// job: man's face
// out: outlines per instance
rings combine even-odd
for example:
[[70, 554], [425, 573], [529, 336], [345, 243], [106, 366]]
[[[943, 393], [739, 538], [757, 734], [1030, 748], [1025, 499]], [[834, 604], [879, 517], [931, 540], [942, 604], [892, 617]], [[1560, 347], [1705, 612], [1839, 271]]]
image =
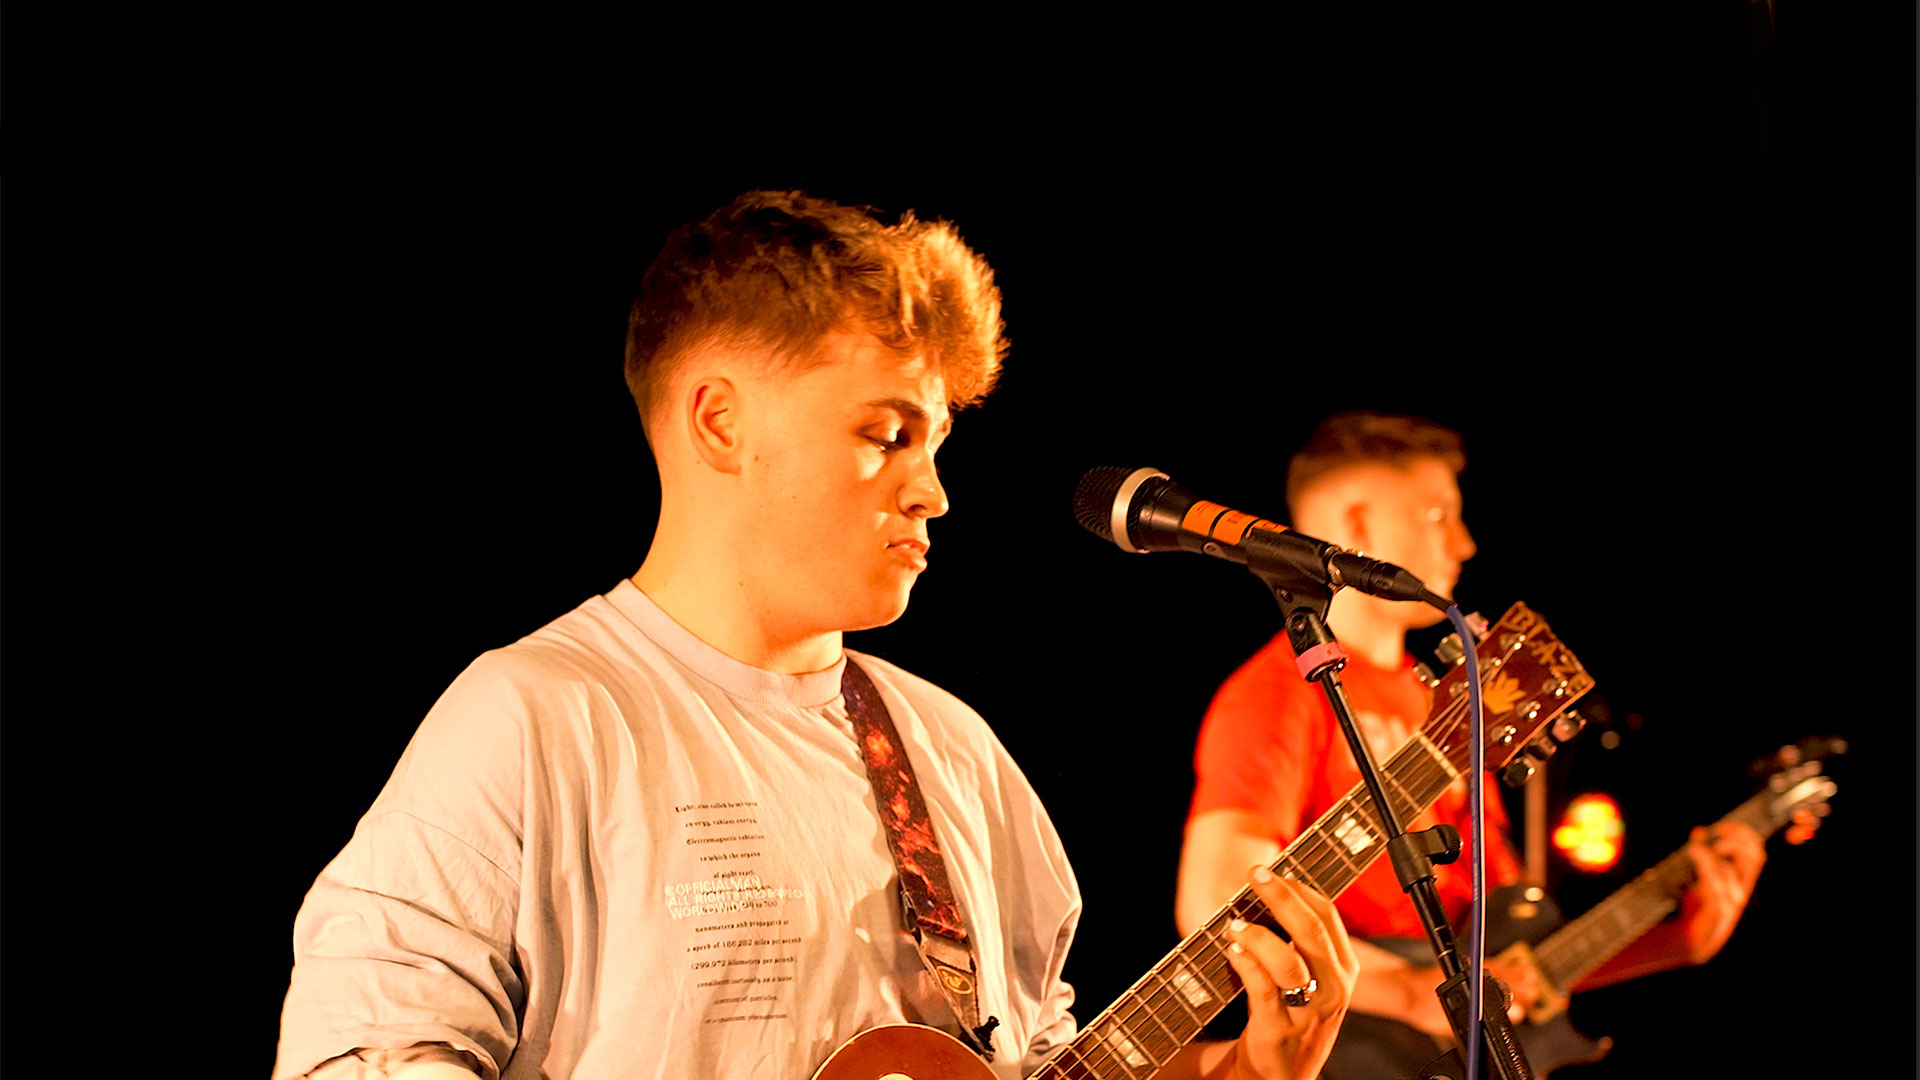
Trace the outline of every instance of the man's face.
[[1435, 592], [1450, 598], [1461, 574], [1461, 566], [1477, 549], [1462, 520], [1462, 498], [1452, 469], [1440, 459], [1419, 458], [1405, 468], [1379, 467], [1368, 519], [1367, 555], [1397, 564], [1416, 576]]
[[797, 374], [780, 374], [756, 381], [741, 475], [763, 528], [744, 542], [755, 545], [750, 565], [761, 579], [747, 584], [765, 605], [762, 614], [775, 631], [813, 633], [885, 625], [903, 614], [914, 582], [927, 566], [929, 520], [948, 511], [947, 497], [935, 471], [934, 456], [951, 427], [943, 376], [919, 357], [904, 360], [869, 337], [848, 335], [828, 339], [827, 362]]

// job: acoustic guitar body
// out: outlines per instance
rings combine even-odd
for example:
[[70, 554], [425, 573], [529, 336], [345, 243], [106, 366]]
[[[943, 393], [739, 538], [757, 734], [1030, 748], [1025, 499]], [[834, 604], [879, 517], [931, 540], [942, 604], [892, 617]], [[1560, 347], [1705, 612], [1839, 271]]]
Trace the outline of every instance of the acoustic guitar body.
[[815, 1073], [814, 1080], [998, 1080], [989, 1067], [961, 1041], [939, 1030], [921, 1025], [899, 1024], [868, 1029], [842, 1044]]

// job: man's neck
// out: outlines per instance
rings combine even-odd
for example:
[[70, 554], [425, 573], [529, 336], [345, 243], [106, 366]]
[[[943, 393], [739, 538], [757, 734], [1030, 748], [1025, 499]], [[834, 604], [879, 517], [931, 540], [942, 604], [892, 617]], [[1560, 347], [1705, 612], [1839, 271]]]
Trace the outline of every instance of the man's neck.
[[1360, 657], [1373, 666], [1388, 671], [1397, 670], [1405, 662], [1407, 627], [1392, 602], [1347, 590], [1336, 595], [1329, 609], [1327, 620], [1329, 628], [1346, 652]]
[[774, 625], [741, 588], [736, 574], [715, 573], [709, 563], [673, 560], [656, 546], [631, 581], [672, 619], [702, 641], [735, 660], [773, 673], [795, 675], [824, 670], [839, 661], [843, 652], [841, 632], [811, 632]]

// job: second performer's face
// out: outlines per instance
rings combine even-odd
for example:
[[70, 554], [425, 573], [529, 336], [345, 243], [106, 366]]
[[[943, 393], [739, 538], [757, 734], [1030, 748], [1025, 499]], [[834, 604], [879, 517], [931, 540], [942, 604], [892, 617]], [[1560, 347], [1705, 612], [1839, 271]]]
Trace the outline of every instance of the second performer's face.
[[762, 382], [754, 413], [754, 439], [741, 469], [763, 534], [747, 541], [758, 545], [756, 593], [766, 598], [773, 630], [810, 633], [867, 628], [892, 622], [904, 612], [912, 586], [928, 565], [928, 521], [947, 512], [948, 501], [933, 461], [951, 426], [944, 377], [921, 357], [903, 359], [869, 336], [844, 335], [828, 340], [826, 362], [800, 372], [775, 375]]
[[1439, 459], [1419, 458], [1403, 469], [1383, 470], [1383, 480], [1368, 518], [1368, 554], [1402, 566], [1439, 594], [1451, 597], [1460, 576], [1462, 564], [1478, 550], [1462, 519], [1462, 498], [1452, 469]]

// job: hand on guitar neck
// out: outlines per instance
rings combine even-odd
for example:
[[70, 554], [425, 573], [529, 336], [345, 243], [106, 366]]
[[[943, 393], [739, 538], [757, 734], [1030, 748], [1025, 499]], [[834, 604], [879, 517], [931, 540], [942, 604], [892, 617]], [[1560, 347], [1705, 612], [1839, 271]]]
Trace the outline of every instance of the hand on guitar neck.
[[1662, 971], [1706, 963], [1723, 948], [1743, 914], [1767, 856], [1763, 838], [1750, 826], [1740, 821], [1722, 821], [1712, 826], [1695, 826], [1686, 849], [1695, 877], [1680, 898], [1680, 918], [1658, 924], [1575, 984], [1573, 990], [1591, 990]]
[[[1347, 1006], [1359, 964], [1331, 900], [1307, 887], [1277, 878], [1264, 866], [1256, 866], [1251, 873], [1252, 888], [1279, 925], [1290, 929], [1290, 944], [1265, 927], [1240, 921], [1229, 924], [1230, 945], [1225, 956], [1247, 993], [1249, 1020], [1239, 1040], [1231, 1049], [1231, 1069], [1225, 1072], [1201, 1059], [1197, 1075], [1234, 1080], [1274, 1080], [1317, 1077], [1331, 1050]], [[1313, 988], [1309, 1000], [1297, 1005], [1286, 1001], [1286, 990], [1305, 986]]]
[[[1345, 1014], [1357, 966], [1351, 944], [1330, 900], [1306, 885], [1278, 878], [1264, 867], [1256, 867], [1249, 891], [1204, 932], [1193, 936], [1110, 1007], [1088, 1022], [1029, 1077], [1033, 1080], [1305, 1080], [1320, 1075]], [[995, 1074], [960, 1041], [936, 1029], [909, 1023], [870, 1028], [839, 1047], [814, 1076], [814, 1080], [994, 1080]], [[1190, 1042], [1242, 987], [1248, 996], [1248, 1023], [1234, 1043]], [[1285, 938], [1271, 927], [1286, 927]]]

